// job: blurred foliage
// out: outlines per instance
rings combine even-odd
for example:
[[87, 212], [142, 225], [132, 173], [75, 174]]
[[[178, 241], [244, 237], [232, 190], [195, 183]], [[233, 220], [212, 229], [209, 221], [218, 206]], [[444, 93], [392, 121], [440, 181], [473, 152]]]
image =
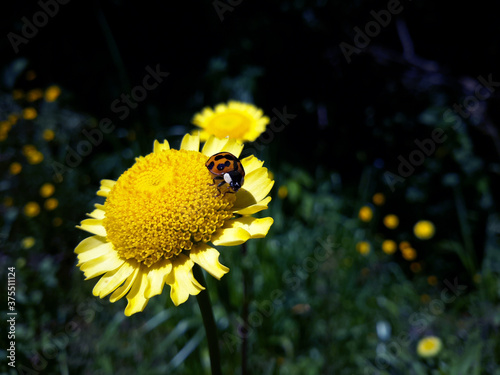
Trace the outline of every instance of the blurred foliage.
[[[151, 300], [144, 312], [125, 319], [123, 300], [113, 304], [92, 296], [93, 282], [84, 282], [73, 249], [85, 235], [74, 228], [100, 199], [95, 196], [101, 178], [116, 178], [134, 163], [134, 157], [151, 152], [153, 140], [166, 138], [177, 147], [196, 110], [230, 99], [252, 101], [275, 121], [276, 129], [246, 147], [264, 160], [277, 179], [269, 212], [276, 221], [267, 237], [250, 243], [244, 258], [239, 247], [224, 250], [220, 260], [232, 269], [220, 282], [207, 277], [218, 327], [224, 374], [240, 372], [242, 335], [248, 336], [250, 369], [257, 374], [500, 374], [500, 272], [498, 194], [499, 185], [498, 92], [480, 102], [469, 118], [445, 115], [467, 100], [498, 65], [498, 24], [491, 9], [452, 6], [460, 14], [481, 14], [481, 40], [474, 39], [457, 16], [443, 32], [441, 23], [450, 5], [425, 1], [405, 4], [404, 21], [413, 36], [417, 52], [434, 60], [406, 60], [393, 23], [348, 65], [337, 46], [354, 38], [354, 26], [365, 26], [371, 12], [388, 6], [371, 2], [271, 1], [265, 5], [242, 2], [220, 21], [210, 1], [202, 5], [180, 4], [175, 12], [160, 12], [153, 6], [105, 1], [88, 6], [71, 2], [14, 57], [6, 37], [0, 42], [2, 71], [0, 103], [1, 228], [0, 276], [6, 281], [7, 267], [16, 267], [16, 359], [18, 373], [115, 374], [209, 373], [209, 357], [199, 310], [194, 298], [175, 308], [165, 292]], [[157, 65], [171, 74], [122, 121], [111, 107], [113, 101], [140, 85], [148, 67]], [[406, 160], [438, 128], [446, 137], [405, 177], [398, 172], [402, 158]], [[440, 337], [444, 348], [435, 358], [422, 359], [416, 353], [417, 341], [430, 334]], [[36, 13], [37, 3], [15, 7], [3, 26], [20, 33], [22, 17]], [[418, 220], [430, 220], [437, 230], [431, 239], [421, 240], [412, 231]], [[250, 312], [247, 326], [242, 322], [243, 275], [250, 279]], [[94, 145], [90, 138], [109, 117], [114, 128]], [[93, 22], [84, 39], [77, 33], [79, 18]], [[385, 239], [393, 240], [399, 248], [391, 255], [381, 249]], [[392, 230], [383, 221], [390, 214], [398, 217], [398, 225]], [[372, 218], [363, 221], [358, 214], [362, 207], [370, 207]], [[40, 190], [47, 183], [54, 185], [54, 193], [44, 198]], [[457, 47], [450, 40], [470, 41], [468, 51]], [[61, 92], [53, 101], [47, 94], [56, 86]], [[15, 374], [2, 360], [1, 373]], [[385, 198], [383, 204], [372, 198], [377, 193]], [[85, 157], [81, 155], [89, 143], [92, 148]], [[205, 30], [192, 37], [189, 29]], [[414, 252], [403, 251], [405, 242]], [[0, 312], [6, 317], [5, 303]]]

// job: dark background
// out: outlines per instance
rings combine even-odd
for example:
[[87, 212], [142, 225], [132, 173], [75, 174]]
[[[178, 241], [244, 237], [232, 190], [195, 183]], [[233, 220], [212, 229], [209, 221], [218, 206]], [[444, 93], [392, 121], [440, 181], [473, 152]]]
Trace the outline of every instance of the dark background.
[[[194, 129], [190, 120], [200, 109], [233, 99], [252, 102], [272, 118], [277, 111], [296, 115], [281, 131], [272, 133], [270, 142], [262, 137], [251, 146], [273, 172], [277, 182], [273, 195], [275, 223], [266, 255], [282, 274], [311, 251], [307, 240], [324, 236], [333, 231], [354, 249], [356, 240], [371, 233], [374, 245], [390, 234], [398, 241], [409, 238], [413, 224], [423, 218], [431, 220], [438, 230], [432, 242], [415, 241], [423, 273], [414, 275], [399, 254], [393, 259], [411, 283], [408, 290], [438, 298], [439, 288], [432, 294], [423, 287], [429, 274], [441, 280], [459, 278], [486, 307], [481, 313], [496, 317], [498, 302], [496, 281], [500, 262], [487, 251], [498, 254], [498, 222], [500, 89], [479, 103], [472, 115], [455, 128], [442, 114], [465, 101], [480, 86], [479, 76], [500, 82], [500, 24], [494, 2], [400, 1], [401, 11], [348, 62], [339, 45], [344, 42], [354, 45], [355, 31], [374, 19], [370, 12], [386, 10], [390, 1], [240, 1], [220, 16], [211, 1], [142, 2], [70, 0], [15, 53], [7, 34], [14, 33], [22, 36], [23, 16], [30, 20], [42, 8], [37, 1], [10, 2], [1, 6], [0, 25], [1, 119], [9, 113], [8, 97], [13, 89], [30, 90], [56, 84], [63, 90], [53, 114], [57, 141], [46, 147], [43, 169], [25, 168], [31, 179], [24, 183], [6, 175], [1, 194], [14, 196], [20, 207], [37, 185], [53, 177], [53, 162], [64, 163], [68, 146], [75, 148], [83, 138], [82, 129], [92, 129], [100, 119], [110, 118], [117, 128], [57, 186], [60, 202], [57, 214], [65, 220], [59, 229], [26, 222], [21, 215], [7, 218], [8, 208], [2, 208], [6, 248], [1, 266], [22, 256], [28, 264], [22, 281], [43, 293], [45, 304], [25, 302], [34, 323], [38, 314], [44, 318], [31, 331], [36, 342], [71, 319], [77, 305], [91, 296], [91, 285], [84, 291], [72, 250], [83, 236], [73, 228], [91, 210], [100, 178], [116, 178], [133, 163], [133, 158], [150, 152], [154, 139], [168, 138], [175, 147], [183, 134]], [[357, 373], [363, 367], [350, 355], [358, 350], [368, 359], [375, 351], [376, 344], [365, 349], [365, 335], [374, 335], [373, 327], [332, 337], [320, 335], [364, 323], [364, 319], [378, 319], [381, 301], [369, 300], [365, 313], [352, 313], [355, 299], [364, 293], [360, 285], [375, 284], [376, 291], [365, 292], [373, 298], [394, 293], [403, 302], [409, 295], [392, 289], [401, 281], [390, 279], [386, 257], [372, 263], [358, 263], [348, 292], [326, 292], [312, 281], [304, 299], [290, 292], [287, 309], [308, 300], [319, 315], [293, 316], [290, 333], [298, 342], [293, 355], [281, 349], [270, 322], [254, 341], [255, 363], [275, 357], [293, 361], [288, 373], [315, 373], [309, 362], [289, 358], [314, 358], [313, 347], [321, 353], [317, 373]], [[147, 65], [170, 74], [122, 121], [111, 108], [113, 101], [143, 82]], [[416, 147], [415, 141], [429, 138], [436, 127], [444, 130], [447, 137], [425, 161], [391, 188], [387, 172], [397, 176], [402, 157], [407, 160]], [[81, 362], [69, 362], [70, 374], [100, 369], [104, 373], [115, 373], [120, 354], [113, 358], [114, 367], [101, 361], [119, 349], [109, 346], [109, 352], [101, 348], [99, 361], [91, 361], [90, 350]], [[386, 195], [386, 203], [369, 227], [349, 222], [376, 191]], [[13, 157], [37, 132], [28, 126], [2, 144], [2, 173], [6, 172]], [[229, 279], [216, 286], [232, 320], [220, 330], [234, 332], [234, 314], [238, 315], [239, 303], [226, 301]], [[449, 320], [467, 332], [474, 331], [461, 319], [474, 313], [462, 299]], [[499, 326], [493, 319], [482, 324], [480, 341], [498, 353], [499, 343], [488, 341]], [[104, 314], [89, 324], [87, 348], [97, 344], [101, 328], [110, 319]], [[387, 213], [397, 213], [402, 230], [396, 234], [385, 229], [380, 220]], [[38, 278], [42, 260], [50, 258], [53, 285]], [[23, 237], [34, 234], [40, 240], [32, 250], [18, 250]], [[410, 313], [402, 306], [393, 317], [402, 331]], [[339, 306], [358, 321], [336, 320]], [[348, 364], [337, 367], [327, 361], [332, 355], [342, 356]], [[276, 195], [278, 186], [288, 187], [289, 198], [281, 201]], [[124, 323], [126, 329], [137, 329], [143, 323], [136, 317]], [[478, 275], [492, 282], [478, 291]], [[459, 357], [468, 350], [454, 347], [449, 340], [450, 350]], [[257, 274], [268, 264], [255, 257]], [[482, 362], [490, 370], [497, 366], [491, 358]], [[36, 71], [36, 79], [26, 81], [26, 71]], [[123, 370], [139, 367], [124, 360]], [[67, 353], [79, 353], [72, 341]], [[144, 373], [157, 366], [155, 356]], [[405, 367], [406, 357], [391, 372]], [[255, 287], [255, 298], [267, 289]], [[292, 234], [295, 230], [302, 237], [298, 244]], [[262, 278], [275, 278], [269, 268]], [[123, 306], [112, 306], [118, 317]], [[349, 355], [337, 347], [346, 344]], [[274, 322], [289, 322], [276, 315]], [[307, 324], [316, 318], [311, 333]], [[332, 230], [340, 222], [344, 230]], [[328, 301], [340, 301], [333, 309]], [[53, 360], [47, 369], [58, 368]], [[319, 339], [325, 347], [315, 348]], [[366, 268], [374, 278], [366, 278]]]

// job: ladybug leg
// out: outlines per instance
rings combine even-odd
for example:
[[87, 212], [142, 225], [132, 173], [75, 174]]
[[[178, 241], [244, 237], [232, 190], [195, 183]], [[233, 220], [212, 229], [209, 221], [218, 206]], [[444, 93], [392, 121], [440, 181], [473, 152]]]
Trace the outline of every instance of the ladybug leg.
[[[223, 177], [221, 176], [217, 176], [213, 178], [213, 184], [209, 184], [209, 186], [213, 186], [217, 184], [216, 180], [223, 180]], [[220, 184], [219, 185], [220, 187]]]
[[[219, 193], [217, 196], [220, 196], [222, 193], [220, 189], [220, 187], [224, 185], [226, 183], [224, 180], [217, 185], [217, 189]], [[227, 193], [227, 189], [226, 191], [223, 195], [223, 196]]]

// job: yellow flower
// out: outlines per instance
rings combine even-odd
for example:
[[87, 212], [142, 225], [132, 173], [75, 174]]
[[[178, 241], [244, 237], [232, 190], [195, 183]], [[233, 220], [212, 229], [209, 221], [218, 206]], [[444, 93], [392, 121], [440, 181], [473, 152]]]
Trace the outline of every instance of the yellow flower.
[[19, 174], [22, 170], [22, 166], [21, 164], [17, 162], [13, 162], [9, 167], [9, 173], [13, 175], [15, 175]]
[[373, 217], [373, 213], [372, 209], [368, 206], [363, 206], [359, 211], [358, 216], [360, 219], [361, 220], [365, 222], [369, 222], [372, 218]]
[[124, 314], [129, 316], [144, 309], [150, 298], [161, 293], [165, 284], [170, 286], [170, 296], [175, 306], [185, 302], [190, 295], [197, 295], [203, 288], [193, 276], [192, 268], [195, 262], [218, 280], [230, 270], [219, 262], [219, 252], [212, 246], [232, 246], [241, 244], [252, 238], [261, 238], [266, 236], [273, 221], [272, 217], [256, 218], [250, 216], [267, 208], [271, 198], [267, 196], [274, 183], [268, 176], [268, 172], [263, 163], [252, 155], [241, 160], [246, 173], [243, 187], [236, 193], [219, 194], [205, 165], [209, 157], [217, 152], [226, 151], [239, 156], [244, 146], [233, 139], [218, 139], [210, 136], [199, 153], [200, 136], [186, 134], [183, 139], [179, 150], [170, 149], [169, 143], [155, 141], [153, 153], [136, 159], [136, 163], [116, 180], [102, 180], [100, 189], [97, 194], [106, 198], [104, 205], [97, 204], [89, 219], [83, 220], [78, 228], [94, 234], [83, 241], [75, 248], [79, 261], [78, 265], [88, 279], [103, 275], [93, 289], [93, 294], [102, 298], [111, 293], [110, 301], [114, 302], [125, 296], [129, 300]]
[[431, 238], [434, 236], [435, 232], [435, 228], [433, 223], [429, 221], [425, 220], [421, 220], [416, 223], [413, 229], [414, 233], [416, 237], [422, 240], [426, 240]]
[[45, 101], [49, 102], [53, 102], [59, 97], [61, 93], [61, 89], [57, 86], [56, 85], [52, 85], [46, 89], [45, 96]]
[[24, 210], [24, 214], [29, 217], [33, 217], [37, 216], [40, 212], [40, 207], [38, 203], [34, 202], [29, 202], [25, 205]]
[[36, 242], [34, 238], [30, 236], [25, 238], [21, 241], [21, 247], [24, 249], [29, 249], [34, 246], [35, 242]]
[[399, 220], [397, 216], [393, 214], [388, 214], [390, 215], [385, 216], [383, 220], [384, 225], [388, 228], [391, 229], [396, 229], [399, 224]]
[[417, 352], [419, 356], [426, 358], [432, 357], [437, 355], [441, 351], [442, 347], [442, 343], [441, 339], [435, 336], [428, 336], [423, 338], [418, 342], [417, 347]]
[[373, 195], [372, 200], [375, 205], [380, 206], [384, 204], [385, 202], [385, 197], [383, 193], [377, 193]]
[[230, 101], [226, 104], [222, 103], [217, 105], [213, 111], [210, 107], [204, 108], [202, 112], [196, 114], [193, 118], [192, 123], [202, 128], [200, 135], [202, 141], [208, 139], [210, 135], [220, 138], [224, 138], [228, 137], [243, 142], [256, 140], [259, 135], [265, 131], [266, 126], [270, 121], [268, 117], [263, 115], [263, 111], [251, 104], [235, 101]]
[[31, 107], [30, 107], [23, 109], [22, 116], [22, 117], [27, 120], [32, 120], [36, 118], [38, 114], [35, 108]]
[[55, 198], [50, 198], [46, 200], [44, 204], [45, 209], [49, 211], [53, 210], [58, 207], [58, 200]]
[[27, 157], [28, 162], [33, 165], [41, 163], [44, 159], [43, 153], [39, 152], [40, 151], [36, 151], [34, 152], [29, 154]]
[[371, 250], [371, 246], [369, 242], [363, 241], [359, 242], [358, 242], [356, 246], [356, 249], [359, 253], [363, 255], [367, 255], [369, 254]]
[[26, 95], [26, 100], [29, 102], [33, 102], [43, 97], [43, 91], [40, 89], [31, 89]]
[[47, 198], [54, 194], [55, 189], [54, 185], [50, 183], [46, 183], [41, 186], [39, 191], [40, 195], [44, 198]]
[[280, 186], [278, 190], [278, 197], [281, 199], [285, 199], [288, 195], [288, 189], [287, 187], [283, 185], [284, 186]]
[[394, 253], [396, 251], [397, 247], [395, 241], [391, 240], [384, 240], [382, 244], [382, 248], [383, 252], [389, 255]]
[[50, 141], [54, 139], [55, 134], [53, 130], [49, 129], [45, 129], [42, 134], [43, 139], [46, 141]]
[[406, 248], [412, 247], [411, 246], [411, 244], [407, 241], [401, 241], [399, 245], [399, 249], [402, 251]]
[[438, 284], [438, 280], [436, 276], [432, 275], [431, 275], [427, 277], [427, 281], [429, 285], [434, 286], [436, 286]]
[[415, 249], [410, 247], [408, 247], [401, 250], [403, 258], [408, 261], [412, 261], [417, 258], [417, 253]]

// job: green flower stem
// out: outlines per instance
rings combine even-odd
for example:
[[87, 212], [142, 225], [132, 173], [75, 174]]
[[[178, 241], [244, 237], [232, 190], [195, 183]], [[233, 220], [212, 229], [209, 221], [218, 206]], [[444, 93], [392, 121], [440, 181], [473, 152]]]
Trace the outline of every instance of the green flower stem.
[[[243, 323], [243, 329], [247, 329], [248, 325], [249, 305], [249, 278], [247, 274], [247, 270], [244, 266], [242, 269], [243, 281], [243, 303], [241, 316]], [[242, 364], [242, 375], [248, 375], [247, 367], [248, 369], [248, 359], [247, 355], [248, 351], [248, 340], [247, 335], [243, 335], [242, 340], [241, 350]], [[242, 258], [246, 255], [247, 252], [246, 243], [242, 243], [241, 250]]]
[[[219, 346], [217, 336], [217, 331], [208, 289], [205, 289], [196, 296], [201, 313], [208, 343], [211, 366], [212, 375], [222, 375], [221, 368]], [[206, 282], [202, 271], [199, 265], [195, 264], [193, 267], [193, 274], [197, 281], [203, 286], [207, 288]]]

